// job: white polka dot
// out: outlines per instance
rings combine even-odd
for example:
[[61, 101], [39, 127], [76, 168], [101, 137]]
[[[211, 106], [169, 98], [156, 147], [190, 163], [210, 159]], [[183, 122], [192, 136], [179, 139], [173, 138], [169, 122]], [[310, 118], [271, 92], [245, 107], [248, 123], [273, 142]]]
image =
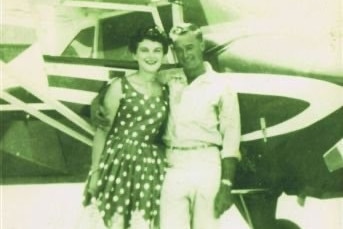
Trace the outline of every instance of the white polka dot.
[[152, 131], [152, 133], [155, 133], [157, 131], [156, 128], [153, 128]]
[[131, 200], [127, 199], [125, 201], [125, 205], [129, 205], [130, 201]]
[[151, 206], [151, 202], [149, 201], [147, 201], [146, 206], [149, 207]]
[[133, 162], [134, 161], [136, 160], [136, 156], [134, 155], [132, 158]]
[[145, 114], [149, 115], [151, 112], [148, 108], [145, 112]]
[[160, 100], [159, 96], [158, 98], [157, 96], [156, 101], [159, 102]]
[[134, 92], [133, 91], [132, 96], [137, 96], [137, 94], [138, 93]]
[[110, 175], [109, 180], [110, 181], [114, 181], [115, 177], [112, 175]]
[[120, 149], [123, 147], [123, 143], [122, 145], [121, 143], [117, 145], [117, 148]]
[[150, 105], [151, 108], [155, 108], [157, 106], [153, 103], [151, 104]]
[[118, 132], [118, 128], [114, 128], [114, 132], [117, 133]]
[[144, 189], [147, 189], [145, 190], [149, 189], [150, 185], [147, 183], [144, 184]]
[[151, 181], [155, 179], [154, 178], [151, 174], [149, 177], [149, 181], [150, 179]]
[[153, 124], [154, 122], [154, 121], [151, 117], [148, 121], [149, 124]]
[[123, 211], [123, 207], [122, 206], [118, 206], [117, 211], [120, 213], [124, 212]]
[[136, 189], [139, 189], [140, 187], [140, 183], [137, 183], [135, 186]]
[[98, 186], [101, 186], [102, 184], [102, 180], [98, 180], [97, 183]]
[[129, 127], [132, 127], [133, 126], [133, 122], [130, 122]]
[[161, 118], [162, 117], [162, 113], [160, 112], [158, 112], [157, 115], [158, 118]]
[[144, 197], [144, 193], [142, 192], [140, 192], [140, 197], [143, 198]]
[[128, 135], [129, 131], [127, 129], [124, 131], [124, 135]]
[[142, 154], [142, 150], [140, 149], [138, 149], [138, 154]]
[[91, 203], [95, 204], [97, 200], [95, 199], [97, 198], [93, 197], [91, 199]]
[[140, 101], [140, 105], [141, 103], [142, 105], [146, 102], [145, 101], [141, 99]]
[[132, 135], [132, 137], [137, 137], [138, 136], [137, 132], [133, 132]]
[[[99, 194], [99, 198], [102, 198], [103, 194], [103, 192], [100, 192]], [[100, 202], [96, 203], [99, 205], [102, 203]]]
[[109, 154], [113, 154], [114, 153], [114, 149], [110, 148], [107, 150], [108, 155]]
[[144, 140], [149, 140], [149, 136], [147, 134], [144, 138]]
[[123, 110], [126, 110], [127, 108], [127, 106], [123, 106]]
[[120, 194], [124, 194], [125, 192], [123, 188], [121, 188], [119, 192]]
[[132, 116], [129, 112], [126, 116], [126, 118], [131, 118]]
[[141, 170], [141, 166], [139, 165], [136, 166], [136, 171], [140, 171]]
[[113, 163], [115, 164], [119, 164], [119, 160], [116, 158]]
[[105, 165], [102, 161], [99, 165], [99, 168], [104, 168], [104, 164]]
[[128, 160], [132, 157], [130, 156], [132, 155], [128, 154], [124, 157]]
[[115, 182], [117, 183], [115, 184], [119, 184], [121, 181], [122, 180], [118, 177]]
[[105, 207], [108, 211], [110, 208], [110, 204], [108, 202]]
[[103, 209], [100, 213], [103, 218], [105, 215], [105, 211]]
[[136, 111], [134, 112], [138, 111], [138, 106], [134, 106], [133, 109], [133, 111]]
[[141, 121], [142, 120], [142, 116], [138, 116], [140, 117], [137, 117], [137, 121]]
[[118, 196], [113, 196], [112, 200], [114, 201], [112, 202], [117, 202], [119, 200]]
[[120, 123], [123, 127], [125, 125], [125, 121], [121, 121]]
[[143, 124], [140, 128], [141, 130], [145, 130], [146, 128], [145, 124], [144, 126]]
[[127, 176], [127, 172], [125, 170], [123, 173], [124, 178], [125, 177]]

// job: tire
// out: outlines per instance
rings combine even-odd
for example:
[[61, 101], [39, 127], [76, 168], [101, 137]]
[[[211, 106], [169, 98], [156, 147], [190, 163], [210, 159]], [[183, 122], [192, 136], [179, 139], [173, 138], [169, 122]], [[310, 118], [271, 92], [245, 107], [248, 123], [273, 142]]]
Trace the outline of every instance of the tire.
[[286, 219], [278, 219], [276, 220], [277, 222], [277, 229], [301, 229], [298, 225], [291, 221]]

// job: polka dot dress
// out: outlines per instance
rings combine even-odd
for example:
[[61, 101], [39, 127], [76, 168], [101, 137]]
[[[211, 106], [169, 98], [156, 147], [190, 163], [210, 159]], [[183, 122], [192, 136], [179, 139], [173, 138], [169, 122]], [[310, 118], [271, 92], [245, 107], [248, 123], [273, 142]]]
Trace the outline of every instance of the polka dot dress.
[[101, 215], [106, 225], [110, 227], [112, 223], [112, 217], [118, 214], [123, 215], [125, 228], [129, 228], [133, 212], [141, 212], [145, 220], [152, 222], [158, 220], [160, 192], [162, 183], [164, 176], [165, 159], [163, 150], [156, 142], [161, 131], [162, 126], [166, 120], [168, 102], [165, 88], [162, 96], [155, 96], [147, 97], [134, 89], [124, 76], [122, 79], [122, 85], [124, 97], [121, 101], [112, 127], [107, 138], [99, 165], [100, 171], [100, 177], [97, 184], [97, 189], [94, 196], [89, 196], [86, 185], [84, 205], [89, 205], [92, 201], [96, 202]]

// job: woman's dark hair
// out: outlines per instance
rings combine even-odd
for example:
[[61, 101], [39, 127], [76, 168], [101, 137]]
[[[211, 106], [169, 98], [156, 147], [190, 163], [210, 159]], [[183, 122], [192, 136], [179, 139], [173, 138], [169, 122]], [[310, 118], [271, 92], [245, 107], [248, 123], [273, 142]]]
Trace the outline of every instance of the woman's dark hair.
[[128, 47], [130, 52], [135, 53], [137, 52], [138, 44], [144, 40], [145, 39], [161, 43], [163, 48], [163, 52], [165, 55], [168, 51], [168, 47], [170, 43], [170, 40], [164, 32], [156, 26], [151, 26], [144, 28], [140, 29], [130, 38]]

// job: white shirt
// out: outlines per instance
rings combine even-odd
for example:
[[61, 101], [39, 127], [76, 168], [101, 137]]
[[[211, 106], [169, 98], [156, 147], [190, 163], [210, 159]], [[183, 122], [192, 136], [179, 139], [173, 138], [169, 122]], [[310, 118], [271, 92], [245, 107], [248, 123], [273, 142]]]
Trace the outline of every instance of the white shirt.
[[170, 80], [169, 84], [170, 92], [170, 111], [167, 129], [164, 139], [167, 145], [172, 146], [194, 146], [206, 143], [222, 146], [221, 157], [236, 157], [240, 158], [239, 148], [240, 138], [240, 117], [237, 93], [233, 91], [229, 84], [228, 78], [230, 74], [218, 73], [212, 70], [211, 65], [205, 62], [206, 72], [195, 79], [192, 83], [188, 85], [183, 71], [179, 71], [181, 74], [181, 79], [177, 80]]

